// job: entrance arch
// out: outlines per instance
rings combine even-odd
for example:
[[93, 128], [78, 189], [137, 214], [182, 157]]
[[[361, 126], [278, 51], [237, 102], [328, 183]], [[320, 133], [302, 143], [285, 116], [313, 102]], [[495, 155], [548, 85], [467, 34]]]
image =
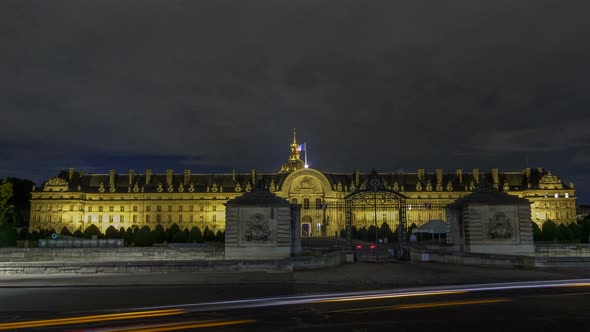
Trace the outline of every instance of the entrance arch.
[[304, 237], [310, 237], [312, 234], [312, 220], [310, 216], [308, 215], [304, 216], [303, 216], [301, 220], [301, 236]]

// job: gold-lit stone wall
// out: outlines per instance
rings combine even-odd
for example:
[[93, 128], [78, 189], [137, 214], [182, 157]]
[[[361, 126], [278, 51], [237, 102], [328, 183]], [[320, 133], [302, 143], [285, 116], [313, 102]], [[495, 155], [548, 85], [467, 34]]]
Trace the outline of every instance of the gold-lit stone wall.
[[[294, 203], [301, 204], [302, 234], [310, 236], [321, 236], [321, 225], [327, 220], [325, 235], [333, 236], [345, 227], [344, 210], [333, 208], [344, 205], [344, 197], [354, 191], [368, 175], [356, 171], [352, 174], [331, 174], [303, 168], [292, 172], [271, 174], [249, 174], [191, 175], [188, 169], [184, 175], [168, 173], [159, 175], [145, 174], [136, 176], [133, 171], [123, 175], [83, 175], [73, 171], [63, 172], [32, 192], [30, 230], [53, 229], [59, 232], [65, 226], [72, 232], [94, 224], [104, 232], [110, 225], [117, 229], [147, 225], [153, 229], [159, 224], [166, 228], [176, 223], [181, 229], [196, 227], [223, 231], [225, 227], [225, 202], [242, 194], [263, 182], [261, 186]], [[438, 172], [429, 175], [420, 169], [417, 173], [397, 174], [381, 174], [392, 190], [396, 190], [407, 197], [406, 221], [408, 225], [415, 224], [419, 226], [433, 219], [445, 219], [444, 206], [472, 192], [478, 184], [472, 180], [482, 172], [450, 174], [443, 175]], [[522, 172], [504, 173], [497, 175], [507, 179], [505, 184], [496, 181], [495, 172], [489, 172], [491, 185], [510, 194], [528, 199], [531, 203], [532, 220], [540, 225], [549, 219], [559, 223], [567, 223], [576, 221], [576, 202], [573, 184], [566, 186], [558, 178], [539, 168], [537, 182], [522, 189], [507, 183], [511, 177], [526, 180], [528, 169]], [[379, 207], [376, 212], [370, 208], [354, 210], [353, 224], [358, 227], [367, 227], [385, 222], [393, 229], [399, 222], [398, 210]], [[405, 179], [405, 186], [397, 182], [394, 178]], [[323, 209], [325, 203], [329, 208]]]

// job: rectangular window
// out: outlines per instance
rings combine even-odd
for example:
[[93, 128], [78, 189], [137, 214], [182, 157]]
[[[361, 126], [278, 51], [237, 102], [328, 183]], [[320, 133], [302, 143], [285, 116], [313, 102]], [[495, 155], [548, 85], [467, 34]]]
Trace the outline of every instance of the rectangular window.
[[156, 217], [157, 222], [160, 223], [161, 221], [161, 216], [159, 213]]
[[217, 219], [215, 214], [214, 216], [213, 214], [213, 223], [216, 223], [216, 219]]
[[58, 207], [58, 211], [62, 211], [62, 207], [60, 204]]
[[74, 205], [71, 205], [70, 207], [70, 211], [74, 211]]
[[71, 216], [70, 215], [69, 220], [70, 223], [73, 222], [73, 216]]
[[40, 215], [37, 215], [35, 219], [38, 223], [40, 220]]
[[170, 204], [168, 207], [168, 211], [172, 211], [172, 207]]
[[168, 222], [172, 222], [172, 215], [168, 215]]
[[183, 207], [181, 204], [178, 208], [178, 211], [182, 212], [183, 211]]
[[189, 206], [189, 211], [191, 211], [192, 212], [194, 207], [192, 206], [193, 205]]
[[122, 222], [124, 222], [124, 216], [122, 215], [120, 215], [119, 221]]
[[92, 220], [90, 215], [88, 216], [87, 217], [87, 221], [89, 224]]
[[52, 210], [52, 206], [50, 205], [48, 205], [47, 210], [47, 211], [51, 211]]
[[109, 221], [111, 224], [114, 220], [114, 217], [111, 215], [109, 215]]
[[103, 206], [99, 206], [99, 212], [103, 212]]
[[190, 215], [189, 219], [191, 223], [192, 221], [193, 223], [193, 215]]
[[184, 216], [180, 215], [179, 216], [179, 222], [180, 222], [184, 221], [182, 220], [183, 218], [182, 217]]
[[124, 212], [125, 211], [125, 207], [124, 206], [120, 206], [120, 212]]
[[557, 193], [555, 193], [554, 196], [555, 198], [559, 198], [559, 194]]
[[151, 211], [151, 207], [152, 206], [148, 205], [145, 207], [147, 212], [150, 212]]
[[104, 216], [100, 215], [98, 217], [98, 222], [102, 222], [103, 217]]
[[36, 205], [36, 211], [40, 211], [41, 209], [41, 205]]
[[565, 198], [569, 198], [569, 193], [565, 193]]
[[200, 207], [200, 211], [204, 211], [204, 205], [201, 205]]
[[151, 216], [150, 215], [146, 215], [145, 218], [146, 218], [146, 222], [149, 222], [147, 223], [151, 222]]
[[114, 206], [109, 206], [109, 212], [114, 212]]
[[157, 211], [160, 212], [161, 212], [161, 207], [159, 204], [157, 207]]
[[92, 212], [92, 206], [89, 206], [88, 208], [88, 212]]
[[214, 211], [216, 211], [216, 207], [218, 206], [214, 205], [212, 207], [213, 212]]
[[133, 215], [132, 217], [133, 219], [133, 223], [136, 223], [137, 221], [137, 215]]
[[138, 207], [137, 206], [133, 206], [133, 211], [136, 212], [138, 211]]

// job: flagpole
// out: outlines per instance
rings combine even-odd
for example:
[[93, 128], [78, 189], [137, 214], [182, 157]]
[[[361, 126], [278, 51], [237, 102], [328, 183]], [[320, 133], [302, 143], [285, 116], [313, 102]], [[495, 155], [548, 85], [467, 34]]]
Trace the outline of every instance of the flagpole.
[[305, 167], [309, 166], [308, 165], [307, 160], [307, 155], [308, 155], [306, 143], [305, 141], [303, 144], [304, 145], [305, 159]]

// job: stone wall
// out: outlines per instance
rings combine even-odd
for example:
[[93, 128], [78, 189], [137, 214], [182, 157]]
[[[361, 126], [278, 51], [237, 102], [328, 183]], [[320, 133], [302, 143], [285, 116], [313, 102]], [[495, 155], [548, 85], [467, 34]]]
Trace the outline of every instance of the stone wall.
[[133, 247], [119, 248], [0, 248], [0, 262], [108, 262], [127, 261], [182, 260], [222, 260], [224, 252], [222, 247], [210, 246], [212, 247], [159, 247], [137, 248]]

